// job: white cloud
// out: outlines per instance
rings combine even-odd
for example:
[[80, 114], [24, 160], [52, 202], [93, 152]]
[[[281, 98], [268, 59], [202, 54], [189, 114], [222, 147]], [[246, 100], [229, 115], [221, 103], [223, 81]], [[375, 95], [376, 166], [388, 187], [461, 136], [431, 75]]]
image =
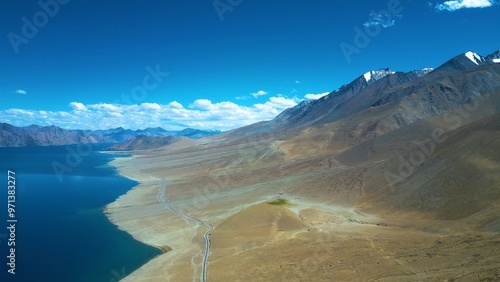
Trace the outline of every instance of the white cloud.
[[30, 111], [21, 109], [9, 109], [11, 110], [7, 110], [6, 112], [16, 115], [24, 115], [33, 116], [35, 112], [34, 111]]
[[182, 104], [181, 104], [176, 101], [172, 101], [174, 102], [169, 103], [169, 106], [176, 109], [183, 109], [183, 108]]
[[82, 103], [76, 102], [72, 102], [69, 104], [74, 110], [79, 111], [86, 111], [88, 110], [86, 106]]
[[16, 94], [25, 95], [27, 94], [27, 91], [22, 89], [19, 89], [15, 91]]
[[161, 106], [159, 104], [155, 103], [142, 103], [141, 106], [143, 109], [150, 110], [160, 110], [161, 108]]
[[236, 100], [247, 100], [252, 98], [257, 98], [261, 96], [264, 96], [269, 94], [269, 92], [263, 90], [259, 90], [259, 91], [252, 93], [250, 93], [250, 96], [246, 95], [242, 96], [238, 96], [237, 95]]
[[296, 79], [295, 84], [300, 84], [301, 82], [297, 80]]
[[204, 110], [208, 110], [211, 108], [212, 104], [213, 103], [209, 100], [207, 99], [197, 99], [199, 100], [195, 100], [195, 102], [189, 106], [191, 108]]
[[257, 97], [263, 96], [268, 94], [269, 93], [263, 90], [260, 90], [256, 92], [251, 94], [254, 98], [259, 98]]
[[[363, 24], [366, 27], [378, 26], [379, 25], [385, 28], [391, 27], [395, 25], [395, 20], [393, 16], [387, 12], [388, 13], [377, 13], [372, 11], [369, 16], [369, 20]], [[401, 15], [397, 15], [398, 18], [401, 18]]]
[[199, 99], [190, 104], [189, 108], [184, 108], [182, 104], [174, 101], [164, 105], [153, 103], [144, 103], [137, 105], [109, 104], [104, 103], [96, 104], [86, 104], [79, 102], [70, 102], [68, 111], [47, 111], [18, 109], [0, 110], [0, 120], [19, 126], [24, 126], [35, 124], [43, 126], [48, 125], [54, 125], [69, 129], [106, 129], [120, 127], [135, 129], [140, 129], [159, 126], [169, 130], [179, 130], [189, 127], [203, 129], [211, 129], [228, 130], [265, 120], [270, 120], [286, 109], [294, 106], [301, 100], [296, 98], [289, 98], [282, 96], [271, 97], [264, 103], [260, 103], [249, 106], [239, 105], [231, 101], [213, 102], [207, 99]]
[[299, 101], [298, 99], [294, 98], [287, 98], [283, 96], [279, 96], [275, 97], [271, 97], [266, 103], [262, 104], [255, 104], [254, 107], [264, 112], [270, 113], [275, 116], [282, 112], [284, 110], [288, 108], [294, 107]]
[[436, 10], [441, 11], [447, 10], [448, 11], [454, 11], [465, 8], [483, 8], [490, 7], [499, 3], [494, 0], [453, 0], [451, 1], [447, 1], [441, 4], [436, 4], [435, 7]]
[[117, 106], [112, 104], [102, 103], [103, 104], [98, 104], [90, 105], [86, 108], [90, 108], [95, 110], [106, 111], [119, 111], [120, 108]]
[[307, 94], [304, 96], [306, 99], [310, 99], [315, 100], [319, 99], [331, 93], [327, 92], [323, 92], [325, 93], [317, 94]]
[[297, 98], [288, 98], [283, 96], [280, 96], [276, 97], [271, 97], [268, 102], [265, 103], [273, 106], [274, 108], [283, 110], [294, 106], [299, 102]]

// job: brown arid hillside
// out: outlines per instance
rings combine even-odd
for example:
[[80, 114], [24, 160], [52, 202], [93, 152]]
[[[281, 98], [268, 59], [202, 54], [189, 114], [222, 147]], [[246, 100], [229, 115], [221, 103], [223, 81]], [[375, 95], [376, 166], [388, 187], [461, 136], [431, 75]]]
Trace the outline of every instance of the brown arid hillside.
[[[184, 138], [176, 136], [137, 136], [123, 143], [113, 145], [108, 149], [115, 150], [135, 150], [154, 149], [172, 144], [180, 141]], [[185, 136], [184, 139], [188, 139]]]
[[362, 81], [363, 77], [317, 101], [306, 102], [286, 111], [272, 121], [259, 123], [207, 138], [187, 143], [181, 141], [159, 150], [138, 152], [132, 158], [115, 160], [113, 164], [126, 176], [140, 181], [140, 185], [107, 207], [107, 214], [113, 222], [143, 242], [172, 250], [158, 257], [127, 277], [124, 281], [191, 281], [202, 272], [205, 231], [209, 233], [210, 251], [207, 267], [208, 281], [499, 281], [500, 275], [500, 64], [469, 65], [460, 55], [429, 74], [388, 72], [376, 81]]

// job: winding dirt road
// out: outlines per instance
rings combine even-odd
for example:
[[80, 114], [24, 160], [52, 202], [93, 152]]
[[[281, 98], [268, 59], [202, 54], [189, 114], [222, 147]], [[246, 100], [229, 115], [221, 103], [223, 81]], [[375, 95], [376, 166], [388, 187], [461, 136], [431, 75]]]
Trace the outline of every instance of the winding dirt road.
[[[208, 258], [210, 254], [210, 236], [211, 232], [215, 227], [209, 223], [193, 217], [185, 213], [174, 205], [172, 202], [165, 198], [166, 186], [166, 181], [163, 177], [160, 182], [160, 186], [157, 198], [160, 203], [164, 203], [168, 205], [170, 209], [183, 218], [189, 226], [191, 226], [190, 221], [193, 221], [200, 225], [206, 226], [209, 229], [203, 234], [204, 244], [204, 250], [202, 258], [201, 267], [200, 282], [207, 282], [208, 270]], [[196, 270], [194, 273], [193, 281], [196, 281]]]

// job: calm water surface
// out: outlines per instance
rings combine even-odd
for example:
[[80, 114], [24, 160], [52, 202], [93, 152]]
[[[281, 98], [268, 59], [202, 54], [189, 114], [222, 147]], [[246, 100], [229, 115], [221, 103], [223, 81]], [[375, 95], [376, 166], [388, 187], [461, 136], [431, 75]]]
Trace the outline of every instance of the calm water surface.
[[[138, 242], [125, 232], [118, 230], [103, 213], [103, 207], [132, 188], [138, 183], [120, 176], [107, 163], [113, 159], [112, 155], [97, 153], [105, 145], [94, 145], [90, 151], [88, 147], [66, 146], [15, 148], [0, 148], [0, 184], [1, 189], [0, 202], [0, 281], [117, 281], [133, 271], [161, 252], [157, 249]], [[9, 169], [15, 172], [16, 182], [16, 267], [16, 275], [8, 274], [7, 257], [9, 255], [7, 221], [7, 173]], [[65, 172], [60, 179], [53, 167], [54, 163], [59, 170], [72, 169], [72, 172]], [[70, 158], [79, 150], [81, 159]]]

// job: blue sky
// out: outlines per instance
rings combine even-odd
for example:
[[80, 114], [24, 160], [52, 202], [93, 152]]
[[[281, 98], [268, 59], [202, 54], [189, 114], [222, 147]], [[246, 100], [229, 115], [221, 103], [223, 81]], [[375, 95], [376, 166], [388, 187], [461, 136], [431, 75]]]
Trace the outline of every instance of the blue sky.
[[[406, 71], [428, 67], [436, 67], [452, 57], [470, 50], [485, 56], [500, 48], [499, 2], [486, 0], [428, 1], [407, 0], [347, 1], [319, 0], [315, 1], [219, 0], [148, 1], [44, 0], [38, 1], [9, 0], [0, 2], [0, 59], [0, 121], [22, 126], [33, 124], [47, 125], [52, 124], [71, 129], [100, 129], [121, 126], [134, 129], [160, 125], [168, 130], [189, 127], [226, 130], [259, 121], [271, 119], [283, 110], [307, 98], [316, 98], [349, 82], [367, 71], [388, 67], [395, 71]], [[356, 38], [358, 31], [371, 34], [363, 40]]]

